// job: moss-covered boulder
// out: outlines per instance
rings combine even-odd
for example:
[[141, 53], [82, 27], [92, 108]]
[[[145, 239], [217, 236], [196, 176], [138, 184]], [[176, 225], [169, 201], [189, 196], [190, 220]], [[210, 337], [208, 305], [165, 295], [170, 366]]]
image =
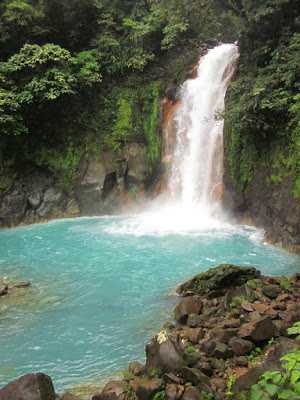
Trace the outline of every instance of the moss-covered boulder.
[[245, 283], [249, 280], [254, 279], [260, 276], [260, 272], [253, 267], [245, 267], [237, 266], [230, 264], [222, 264], [216, 268], [212, 268], [205, 272], [199, 274], [194, 277], [190, 280], [179, 287], [177, 291], [181, 294], [185, 295], [195, 293], [203, 294], [209, 291], [219, 291], [226, 288], [239, 286]]

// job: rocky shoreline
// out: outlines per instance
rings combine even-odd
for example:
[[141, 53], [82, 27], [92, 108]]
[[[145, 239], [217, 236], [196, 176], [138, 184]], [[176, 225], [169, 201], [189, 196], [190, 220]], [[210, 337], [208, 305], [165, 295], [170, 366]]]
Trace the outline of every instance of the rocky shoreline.
[[[286, 331], [300, 320], [300, 274], [295, 274], [289, 279], [285, 277], [264, 277], [254, 267], [241, 267], [225, 264], [196, 276], [176, 289], [182, 298], [174, 310], [176, 323], [167, 322], [162, 330], [146, 346], [146, 365], [135, 362], [131, 362], [124, 373], [124, 379], [107, 382], [102, 392], [93, 394], [91, 400], [216, 400], [252, 400], [250, 388], [257, 383], [265, 371], [283, 371], [280, 359], [296, 348], [294, 368], [294, 393], [286, 397], [278, 397], [281, 382], [271, 384], [273, 393], [265, 392], [263, 387], [257, 386], [262, 399], [275, 399], [279, 398], [300, 399], [300, 341], [296, 339], [297, 334]], [[10, 383], [0, 390], [0, 400], [82, 400], [79, 396], [69, 393], [60, 396], [56, 394], [50, 377], [42, 373], [26, 375]]]

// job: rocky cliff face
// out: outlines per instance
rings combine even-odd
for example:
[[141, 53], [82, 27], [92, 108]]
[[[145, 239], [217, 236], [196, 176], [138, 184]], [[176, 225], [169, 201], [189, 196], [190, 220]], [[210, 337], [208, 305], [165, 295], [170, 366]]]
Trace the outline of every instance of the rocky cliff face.
[[256, 171], [248, 188], [244, 191], [236, 186], [232, 180], [230, 167], [225, 155], [224, 170], [225, 204], [234, 214], [238, 220], [247, 220], [256, 225], [265, 229], [266, 231], [265, 237], [266, 241], [300, 254], [300, 219], [299, 198], [295, 198], [293, 194], [293, 182], [289, 179], [285, 179], [278, 186], [274, 182], [267, 184], [267, 177], [271, 176], [272, 168], [259, 166]]
[[80, 216], [85, 215], [93, 215], [110, 214], [128, 207], [133, 200], [137, 201], [142, 197], [149, 174], [149, 160], [143, 149], [143, 144], [133, 142], [124, 144], [117, 156], [108, 148], [104, 148], [89, 158], [84, 157], [80, 160], [77, 172], [71, 191], [67, 192], [58, 186], [53, 176], [46, 170], [39, 168], [34, 168], [33, 173], [23, 172], [18, 173], [11, 188], [7, 193], [0, 195], [0, 226], [9, 227], [24, 223], [31, 223], [55, 218]]

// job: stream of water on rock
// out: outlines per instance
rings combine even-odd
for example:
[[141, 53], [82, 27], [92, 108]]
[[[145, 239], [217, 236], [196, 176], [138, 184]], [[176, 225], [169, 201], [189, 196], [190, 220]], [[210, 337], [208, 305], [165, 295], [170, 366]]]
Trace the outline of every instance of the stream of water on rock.
[[226, 263], [255, 266], [267, 275], [288, 275], [299, 271], [299, 258], [282, 250], [263, 243], [263, 231], [244, 225], [232, 225], [226, 220], [216, 199], [222, 173], [220, 154], [222, 123], [214, 120], [214, 112], [222, 109], [226, 87], [231, 73], [231, 61], [238, 55], [235, 45], [222, 45], [209, 52], [200, 62], [197, 79], [184, 83], [181, 93], [181, 104], [174, 116], [178, 128], [177, 145], [174, 156], [175, 161], [171, 175], [169, 198], [156, 200], [142, 213], [122, 216], [83, 218], [63, 220], [0, 231], [0, 276], [11, 282], [29, 279], [32, 287], [20, 289], [12, 297], [3, 296], [0, 301], [0, 386], [25, 373], [42, 371], [50, 375], [58, 392], [85, 382], [97, 383], [111, 378], [132, 360], [144, 361], [144, 345], [161, 327], [164, 322], [172, 319], [172, 309], [177, 299], [172, 292], [179, 284], [198, 272]]

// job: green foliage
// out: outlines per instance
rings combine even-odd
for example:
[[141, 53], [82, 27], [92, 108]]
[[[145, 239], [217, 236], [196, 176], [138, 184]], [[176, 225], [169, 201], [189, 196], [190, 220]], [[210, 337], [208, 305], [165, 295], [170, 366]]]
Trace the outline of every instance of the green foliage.
[[297, 334], [299, 335], [295, 338], [298, 340], [300, 340], [300, 321], [293, 323], [293, 327], [287, 329], [287, 333], [290, 335], [294, 335]]
[[300, 350], [293, 350], [292, 352], [282, 357], [279, 361], [287, 361], [282, 366], [285, 371], [284, 372], [276, 371], [268, 371], [261, 375], [259, 382], [251, 388], [251, 400], [259, 400], [264, 399], [268, 400], [275, 399], [299, 399], [300, 395]]
[[243, 6], [238, 11], [237, 2], [223, 1], [245, 20], [241, 43], [241, 55], [235, 81], [230, 85], [227, 98], [225, 135], [227, 139], [227, 156], [231, 169], [232, 178], [234, 182], [242, 191], [246, 191], [254, 175], [261, 165], [272, 166], [267, 180], [268, 184], [278, 185], [289, 176], [294, 184], [294, 197], [300, 196], [299, 170], [300, 162], [299, 154], [300, 138], [299, 120], [300, 116], [299, 96], [299, 79], [300, 75], [299, 54], [300, 37], [299, 32], [299, 21], [292, 9], [295, 2], [291, 0], [273, 0], [267, 4], [261, 1], [254, 5], [249, 2], [242, 2]]
[[151, 375], [150, 375], [152, 379], [158, 379], [158, 375], [156, 369], [154, 369], [151, 371]]
[[192, 346], [186, 346], [188, 347], [184, 350], [188, 353], [194, 353], [195, 351], [194, 347]]
[[234, 375], [229, 375], [227, 385], [227, 389], [228, 389], [226, 393], [226, 394], [230, 396], [233, 395], [233, 392], [231, 391], [232, 387], [234, 384], [236, 380], [236, 374], [232, 374]]
[[268, 345], [271, 346], [275, 343], [276, 343], [276, 341], [273, 336], [268, 342]]
[[138, 398], [135, 392], [131, 386], [129, 384], [126, 389], [125, 394], [126, 398], [132, 400], [138, 400]]
[[260, 356], [262, 351], [263, 350], [259, 347], [257, 347], [253, 350], [252, 350], [250, 354], [245, 356], [248, 360], [252, 360], [256, 357]]
[[257, 288], [257, 284], [252, 280], [249, 280], [246, 282], [247, 286], [248, 286], [253, 289], [255, 290]]
[[201, 391], [200, 396], [201, 400], [214, 400], [214, 394], [212, 393], [208, 393], [204, 391]]
[[165, 396], [166, 396], [165, 390], [163, 390], [159, 392], [154, 395], [153, 400], [165, 400]]
[[237, 297], [232, 300], [232, 301], [229, 305], [231, 309], [238, 307], [247, 299], [243, 296], [239, 297]]
[[289, 279], [283, 276], [282, 276], [279, 283], [285, 290], [289, 292], [293, 292], [295, 288], [295, 283]]

